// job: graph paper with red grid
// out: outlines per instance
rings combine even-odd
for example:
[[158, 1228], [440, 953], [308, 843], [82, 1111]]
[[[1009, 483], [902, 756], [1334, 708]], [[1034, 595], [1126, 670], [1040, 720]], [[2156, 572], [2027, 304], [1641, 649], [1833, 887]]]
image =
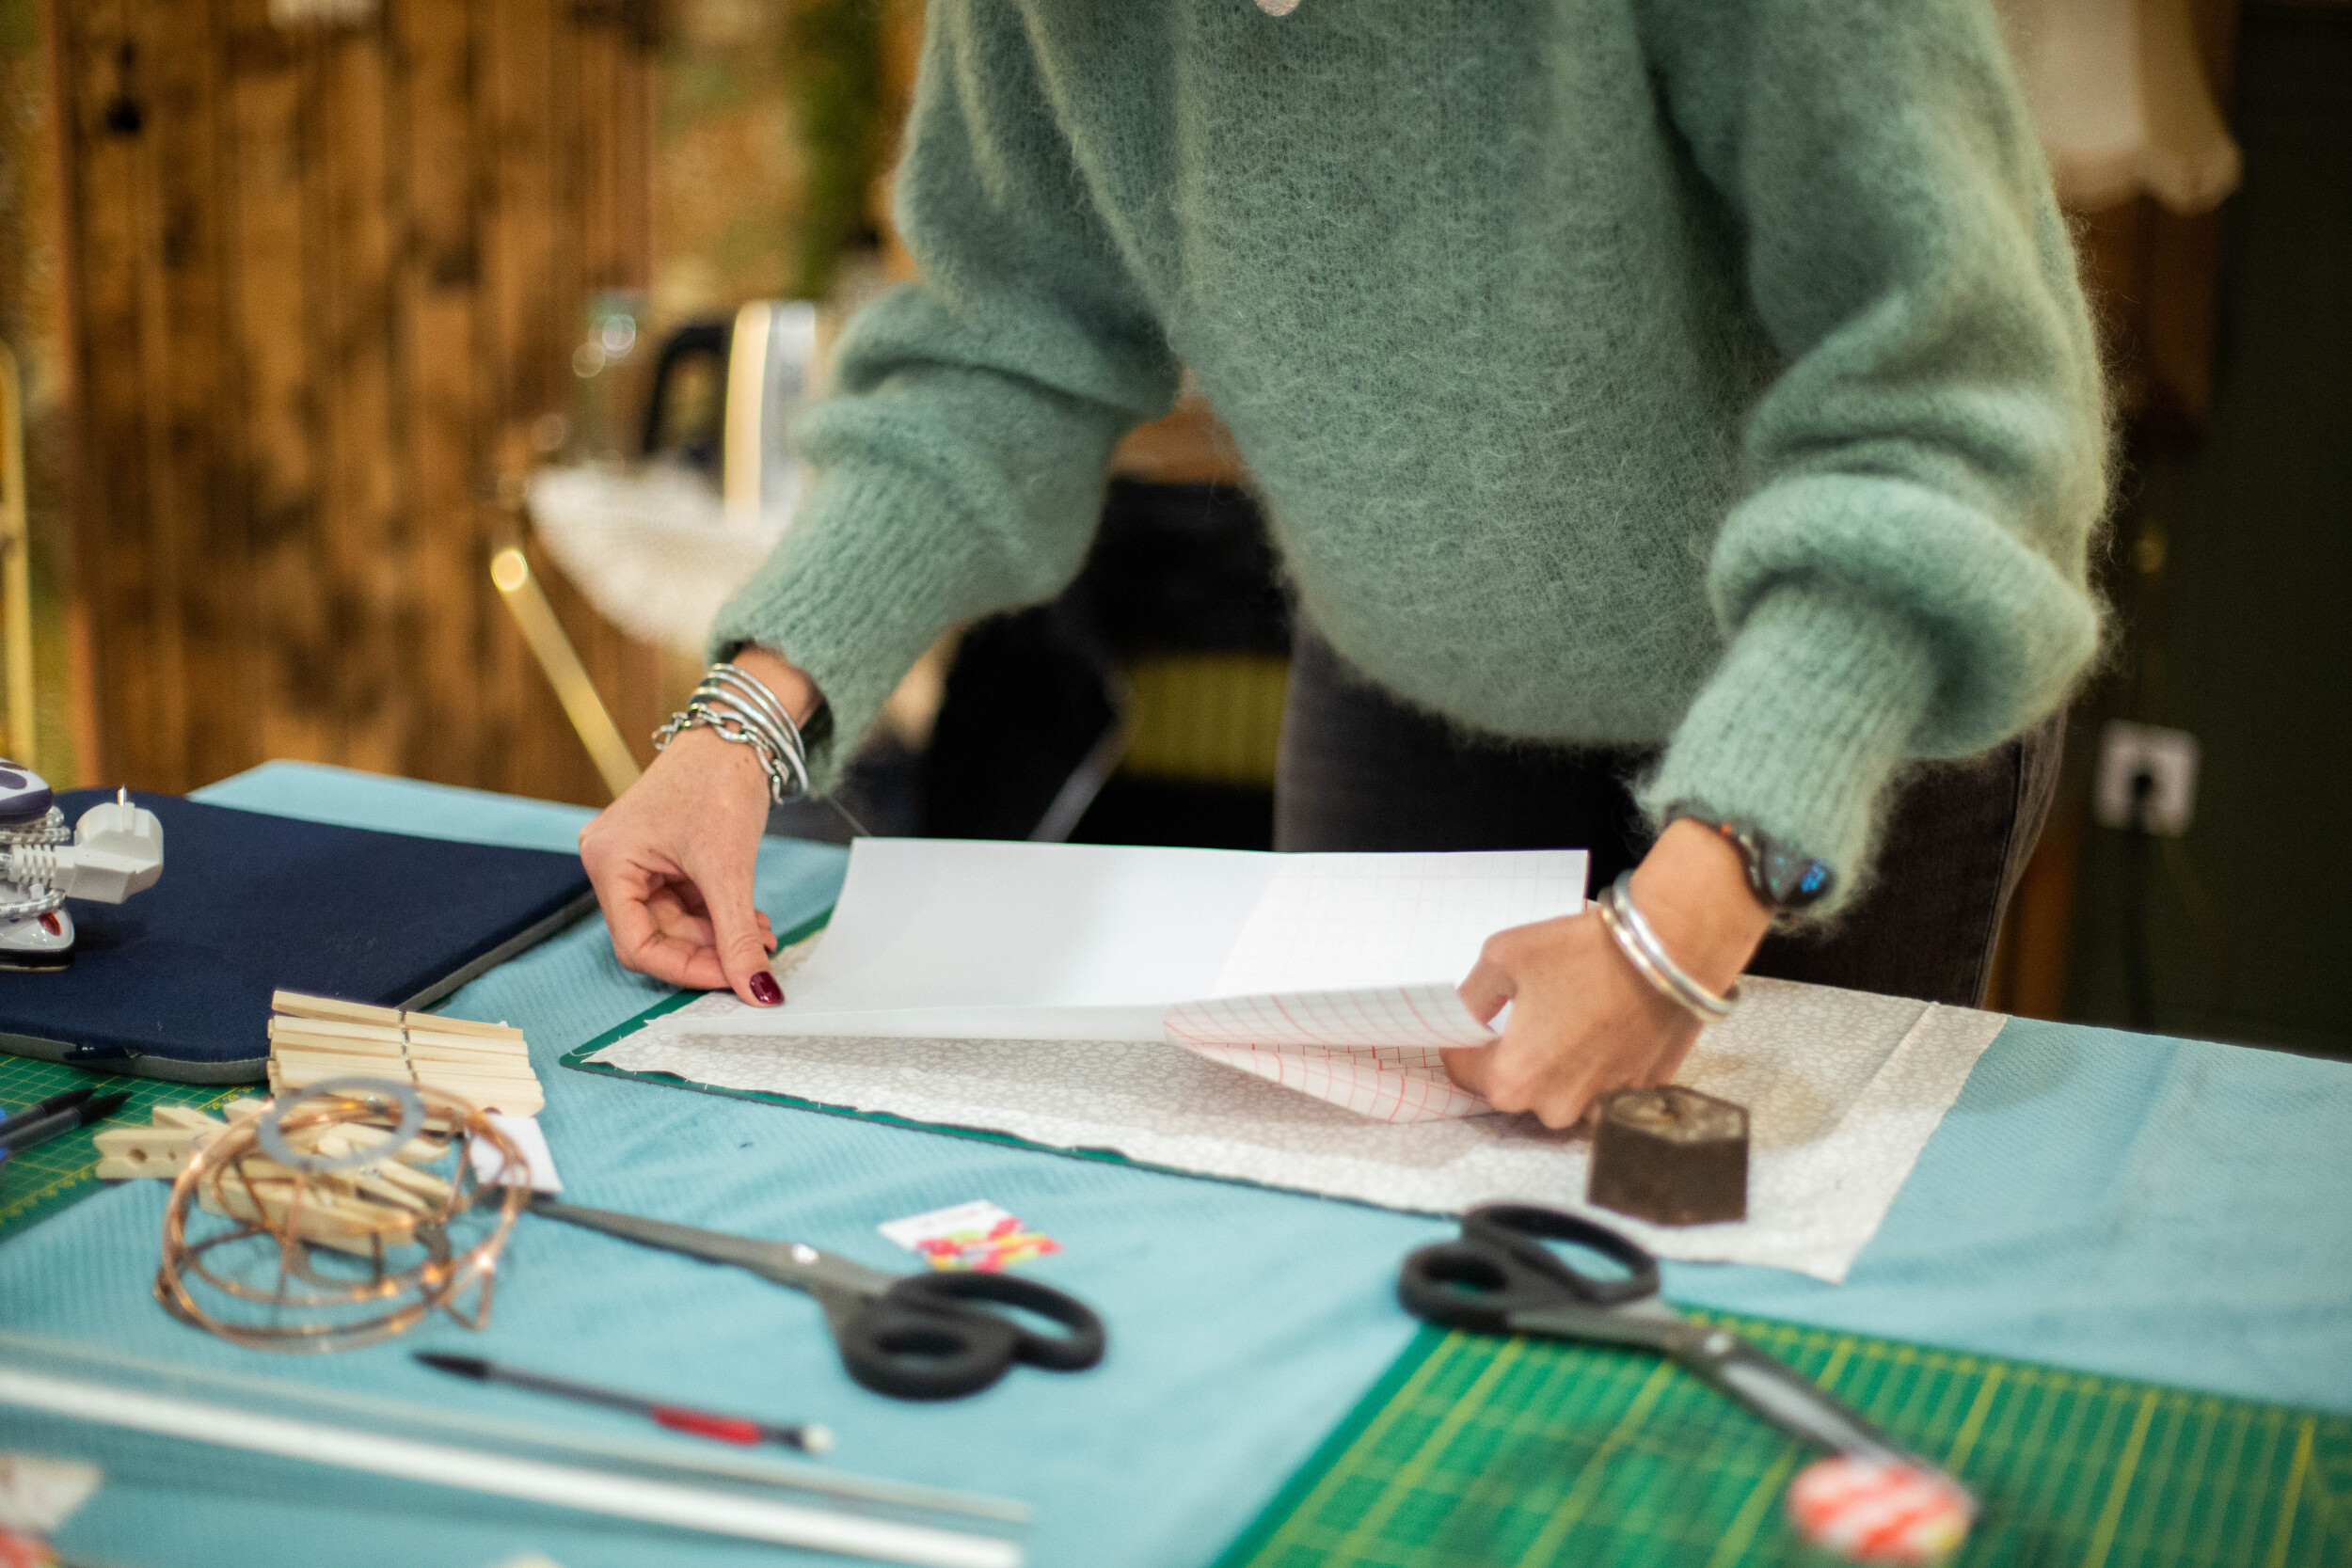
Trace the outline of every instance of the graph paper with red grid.
[[1451, 984], [1430, 984], [1224, 997], [1181, 1003], [1168, 1009], [1162, 1023], [1168, 1037], [1203, 1056], [1376, 1119], [1404, 1123], [1478, 1115], [1492, 1109], [1486, 1101], [1454, 1085], [1442, 1066], [1442, 1048], [1485, 1046], [1497, 1037], [1470, 1012]]

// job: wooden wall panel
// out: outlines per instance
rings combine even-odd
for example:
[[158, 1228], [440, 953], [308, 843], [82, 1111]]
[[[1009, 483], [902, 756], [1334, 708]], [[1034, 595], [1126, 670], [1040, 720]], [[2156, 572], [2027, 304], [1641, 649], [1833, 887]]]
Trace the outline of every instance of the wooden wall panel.
[[[489, 453], [494, 545], [522, 540], [521, 485], [536, 455], [531, 426], [535, 416], [564, 407], [568, 356], [578, 330], [581, 278], [576, 259], [585, 237], [573, 230], [577, 204], [562, 153], [580, 150], [567, 133], [580, 86], [573, 81], [558, 91], [564, 0], [501, 0], [484, 8], [485, 42], [478, 59], [477, 152], [485, 159], [484, 201], [499, 221], [484, 227], [487, 309], [477, 315], [483, 363], [492, 379], [490, 393], [501, 412]], [[500, 604], [483, 600], [484, 680], [498, 709], [512, 712], [547, 708], [553, 700]], [[482, 774], [491, 787], [532, 794], [524, 782], [559, 769], [562, 780], [547, 791], [577, 799], [595, 793], [594, 773], [576, 744], [557, 758], [535, 756], [515, 742], [522, 737], [495, 729], [486, 736]], [[551, 293], [562, 309], [532, 310], [530, 302]]]
[[389, 166], [387, 52], [381, 39], [339, 31], [322, 34], [310, 88], [315, 99], [313, 155], [307, 169], [308, 205], [320, 215], [311, 249], [318, 307], [310, 323], [309, 358], [322, 369], [319, 419], [326, 577], [335, 587], [327, 601], [334, 712], [341, 721], [341, 756], [352, 766], [381, 772], [405, 772], [415, 719], [412, 650], [404, 635], [405, 609], [418, 590], [407, 569], [406, 499], [392, 404], [395, 214]]
[[[179, 791], [278, 755], [593, 802], [604, 789], [486, 579], [488, 555], [524, 531], [519, 501], [542, 419], [570, 405], [569, 355], [586, 290], [647, 283], [650, 63], [638, 6], [555, 0], [387, 0], [365, 24], [278, 27], [264, 0], [52, 0], [65, 166], [71, 349], [76, 370], [74, 526], [92, 634], [100, 753], [88, 775]], [[642, 736], [663, 712], [674, 676], [660, 652], [624, 639], [551, 584], [625, 732]]]
[[[56, 100], [61, 136], [79, 154], [61, 160], [60, 202], [72, 216], [67, 245], [74, 262], [67, 268], [69, 332], [72, 340], [104, 341], [111, 352], [73, 355], [76, 411], [72, 485], [78, 524], [74, 555], [83, 591], [90, 603], [146, 597], [151, 580], [146, 531], [150, 515], [148, 405], [143, 380], [145, 340], [151, 326], [141, 296], [148, 253], [142, 188], [145, 173], [138, 133], [108, 125], [141, 83], [136, 13], [127, 0], [111, 5], [53, 5], [49, 24], [59, 41]], [[184, 750], [170, 710], [180, 689], [176, 677], [131, 681], [104, 693], [105, 728], [156, 738], [161, 750]], [[105, 626], [103, 655], [110, 668], [156, 671], [170, 649], [160, 612]], [[85, 746], [79, 761], [86, 773], [94, 767]]]
[[[471, 109], [477, 46], [475, 20], [466, 6], [408, 4], [395, 7], [388, 19], [388, 50], [405, 90], [390, 95], [389, 132], [394, 197], [407, 219], [396, 258], [394, 356], [399, 430], [395, 452], [406, 487], [410, 571], [416, 583], [457, 582], [477, 572], [486, 548], [480, 435], [490, 404], [475, 376], [481, 247], [475, 221]], [[409, 738], [408, 769], [424, 778], [474, 780], [486, 723], [477, 676], [484, 630], [478, 595], [412, 593], [404, 613], [409, 687], [421, 720]]]
[[210, 14], [194, 8], [173, 11], [141, 8], [151, 32], [147, 124], [137, 138], [150, 179], [160, 266], [150, 268], [146, 319], [158, 325], [161, 352], [142, 355], [143, 380], [156, 442], [151, 447], [152, 565], [168, 582], [159, 638], [177, 646], [158, 666], [163, 691], [193, 769], [232, 770], [250, 751], [251, 709], [239, 658], [250, 612], [246, 536], [237, 523], [235, 370], [226, 335], [232, 314], [221, 262], [229, 237], [222, 197], [227, 172], [222, 123], [227, 87], [221, 54], [209, 46]]
[[[226, 18], [230, 75], [226, 124], [231, 153], [224, 194], [232, 239], [221, 267], [231, 302], [230, 348], [236, 361], [236, 427], [225, 436], [244, 481], [230, 525], [246, 536], [250, 600], [245, 622], [245, 695], [251, 705], [252, 749], [260, 756], [341, 760], [326, 606], [336, 587], [327, 575], [322, 479], [321, 372], [310, 353], [311, 325], [325, 283], [307, 243], [305, 163], [310, 149], [301, 46], [268, 24], [265, 0], [233, 0]], [[137, 736], [110, 737], [106, 754], [114, 772], [129, 774], [178, 761], [185, 784], [205, 782], [194, 763], [138, 748]], [[136, 601], [95, 606], [100, 626], [137, 614]], [[136, 675], [102, 669], [101, 687], [111, 689]]]

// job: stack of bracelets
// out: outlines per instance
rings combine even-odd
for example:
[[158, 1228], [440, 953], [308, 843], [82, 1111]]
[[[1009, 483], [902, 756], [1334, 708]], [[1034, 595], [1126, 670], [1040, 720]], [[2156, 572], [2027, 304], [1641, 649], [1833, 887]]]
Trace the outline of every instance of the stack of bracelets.
[[1706, 989], [1677, 964], [1630, 897], [1631, 871], [1621, 874], [1594, 902], [1601, 921], [1630, 965], [1655, 989], [1697, 1018], [1702, 1024], [1721, 1023], [1729, 1018], [1740, 993], [1736, 983], [1720, 995]]
[[821, 743], [829, 727], [829, 711], [822, 704], [812, 717], [806, 737], [784, 705], [763, 683], [729, 661], [712, 664], [688, 700], [687, 705], [654, 734], [657, 752], [688, 729], [706, 726], [725, 740], [750, 747], [757, 756], [769, 784], [771, 802], [779, 805], [810, 794], [807, 745]]

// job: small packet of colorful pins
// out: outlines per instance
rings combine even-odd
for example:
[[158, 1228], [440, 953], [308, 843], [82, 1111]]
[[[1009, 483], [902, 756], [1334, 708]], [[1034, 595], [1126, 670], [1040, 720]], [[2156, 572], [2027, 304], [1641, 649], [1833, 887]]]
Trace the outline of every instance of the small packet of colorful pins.
[[977, 1200], [881, 1224], [879, 1231], [896, 1244], [922, 1256], [933, 1270], [993, 1272], [1062, 1251], [1060, 1244], [1049, 1236], [1032, 1229], [1011, 1213], [989, 1200]]

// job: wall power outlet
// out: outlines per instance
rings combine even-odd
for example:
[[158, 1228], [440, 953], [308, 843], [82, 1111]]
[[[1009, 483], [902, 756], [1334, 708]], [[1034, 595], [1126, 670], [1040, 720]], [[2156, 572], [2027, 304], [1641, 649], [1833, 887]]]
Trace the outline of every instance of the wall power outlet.
[[2095, 818], [2101, 827], [2119, 829], [2134, 828], [2134, 781], [2144, 770], [2153, 782], [2143, 811], [2145, 830], [2159, 836], [2179, 837], [2186, 832], [2193, 817], [2200, 756], [2199, 741], [2189, 732], [2112, 720], [2105, 726], [2094, 796]]

